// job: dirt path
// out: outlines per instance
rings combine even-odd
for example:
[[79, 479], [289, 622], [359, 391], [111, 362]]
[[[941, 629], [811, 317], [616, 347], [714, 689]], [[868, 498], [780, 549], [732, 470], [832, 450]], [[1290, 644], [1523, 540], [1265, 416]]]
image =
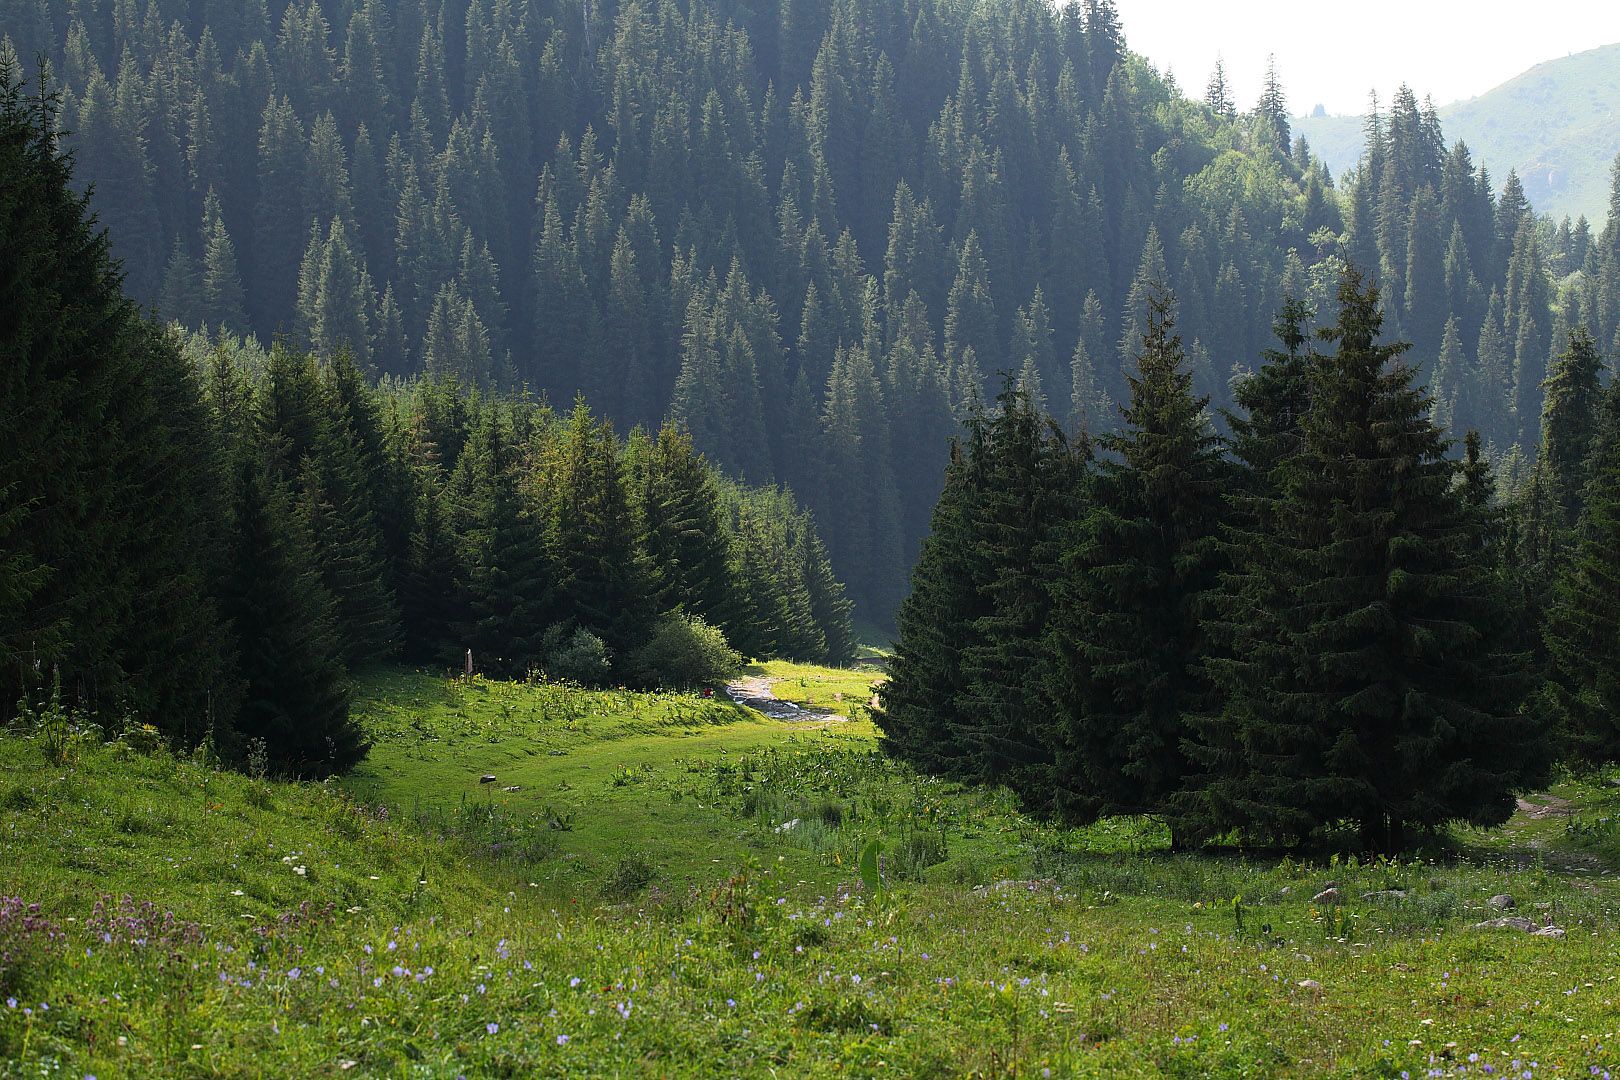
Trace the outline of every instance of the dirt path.
[[797, 723], [822, 721], [843, 722], [847, 719], [837, 714], [811, 710], [792, 702], [780, 699], [774, 693], [775, 680], [763, 677], [747, 677], [730, 683], [727, 688], [728, 695], [735, 703], [759, 712], [775, 720]]
[[1615, 870], [1602, 858], [1593, 853], [1577, 850], [1561, 842], [1557, 832], [1537, 825], [1568, 821], [1581, 808], [1565, 798], [1549, 793], [1536, 793], [1517, 799], [1517, 818], [1523, 821], [1516, 832], [1521, 842], [1508, 847], [1508, 853], [1524, 866], [1543, 865], [1557, 873], [1595, 878], [1609, 878]]
[[1517, 799], [1517, 810], [1532, 819], [1541, 820], [1554, 817], [1565, 818], [1571, 816], [1576, 808], [1568, 800], [1549, 794], [1539, 794], [1532, 797], [1535, 801], [1524, 798]]

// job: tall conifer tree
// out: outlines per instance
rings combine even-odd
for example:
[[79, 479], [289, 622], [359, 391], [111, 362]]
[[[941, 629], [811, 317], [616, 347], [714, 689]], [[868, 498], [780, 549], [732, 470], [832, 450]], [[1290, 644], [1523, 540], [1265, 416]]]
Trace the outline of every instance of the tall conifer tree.
[[1046, 681], [1056, 717], [1051, 724], [1061, 811], [1071, 819], [1090, 820], [1106, 814], [1155, 812], [1179, 789], [1187, 766], [1182, 746], [1187, 734], [1184, 717], [1207, 704], [1208, 688], [1201, 666], [1204, 646], [1198, 607], [1205, 591], [1214, 584], [1218, 553], [1215, 541], [1231, 476], [1205, 412], [1207, 400], [1193, 397], [1192, 381], [1165, 295], [1150, 294], [1146, 321], [1122, 431], [1097, 440], [1103, 452], [1090, 503], [1069, 537], [1058, 582]]
[[1354, 821], [1364, 847], [1389, 851], [1453, 820], [1497, 824], [1513, 811], [1515, 790], [1537, 779], [1547, 760], [1544, 731], [1518, 708], [1527, 687], [1522, 657], [1511, 653], [1509, 607], [1478, 551], [1485, 519], [1465, 498], [1442, 434], [1427, 418], [1428, 401], [1399, 357], [1406, 347], [1378, 345], [1382, 327], [1378, 292], [1352, 270], [1341, 283], [1339, 323], [1324, 335], [1338, 350], [1312, 366], [1311, 402], [1300, 451], [1283, 465], [1278, 493], [1258, 504], [1267, 542], [1245, 546], [1235, 591], [1249, 602], [1211, 627], [1222, 646], [1210, 670], [1225, 700], [1213, 719], [1201, 722], [1196, 795], [1181, 801], [1180, 815], [1191, 833], [1218, 834], [1234, 828], [1273, 839], [1304, 840], [1328, 822]]

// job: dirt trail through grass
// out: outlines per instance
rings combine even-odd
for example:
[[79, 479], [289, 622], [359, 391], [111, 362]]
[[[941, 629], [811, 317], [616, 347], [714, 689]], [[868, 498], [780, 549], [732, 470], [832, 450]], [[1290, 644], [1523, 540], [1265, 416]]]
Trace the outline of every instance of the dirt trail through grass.
[[1611, 811], [1613, 799], [1609, 789], [1585, 787], [1563, 783], [1548, 791], [1534, 793], [1518, 798], [1514, 817], [1502, 828], [1479, 836], [1490, 836], [1486, 845], [1524, 867], [1542, 866], [1553, 872], [1570, 877], [1578, 887], [1589, 887], [1591, 878], [1612, 878], [1616, 869], [1614, 860], [1603, 850], [1594, 850], [1594, 845], [1580, 843], [1573, 835], [1577, 823], [1586, 817], [1601, 816]]
[[796, 703], [778, 698], [774, 691], [775, 684], [781, 680], [774, 678], [753, 676], [736, 680], [728, 685], [727, 691], [732, 700], [740, 705], [762, 713], [773, 719], [789, 722], [844, 721], [846, 717], [833, 713], [808, 709]]

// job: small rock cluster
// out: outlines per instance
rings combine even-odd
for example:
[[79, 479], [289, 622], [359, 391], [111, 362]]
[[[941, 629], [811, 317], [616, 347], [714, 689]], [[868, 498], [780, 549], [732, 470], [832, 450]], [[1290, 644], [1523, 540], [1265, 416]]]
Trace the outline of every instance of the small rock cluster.
[[[1566, 930], [1549, 922], [1544, 925], [1524, 916], [1510, 915], [1486, 920], [1474, 925], [1475, 930], [1509, 929], [1535, 936], [1558, 939], [1566, 936]], [[1487, 906], [1495, 911], [1512, 911], [1517, 906], [1514, 898], [1507, 894], [1498, 894], [1488, 899]]]

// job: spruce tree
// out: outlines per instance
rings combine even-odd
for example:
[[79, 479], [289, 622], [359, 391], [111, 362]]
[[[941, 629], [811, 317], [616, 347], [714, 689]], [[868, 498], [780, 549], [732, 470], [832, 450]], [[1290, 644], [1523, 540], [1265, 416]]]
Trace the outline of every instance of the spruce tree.
[[345, 771], [363, 757], [368, 745], [349, 711], [349, 696], [335, 633], [331, 598], [319, 582], [311, 538], [290, 505], [291, 498], [252, 454], [244, 454], [236, 470], [234, 535], [229, 573], [223, 596], [223, 610], [232, 623], [245, 688], [242, 705], [234, 724], [234, 753], [246, 757], [260, 740], [274, 772], [298, 778], [316, 779]]
[[467, 540], [467, 574], [468, 618], [461, 634], [465, 647], [472, 649], [478, 670], [520, 675], [539, 666], [544, 635], [559, 617], [556, 594], [558, 579], [553, 542], [542, 519], [526, 505], [521, 492], [517, 455], [503, 410], [489, 406], [474, 431], [460, 467], [465, 476], [464, 486], [472, 500]]
[[399, 578], [398, 596], [402, 617], [405, 657], [411, 661], [456, 665], [464, 648], [460, 631], [468, 621], [466, 587], [470, 572], [444, 487], [435, 476], [421, 482], [407, 553]]
[[1207, 705], [1209, 690], [1202, 666], [1205, 645], [1198, 607], [1218, 571], [1217, 533], [1231, 476], [1205, 412], [1208, 400], [1196, 398], [1167, 295], [1155, 292], [1150, 298], [1123, 430], [1097, 440], [1102, 451], [1089, 504], [1066, 539], [1063, 565], [1058, 577], [1045, 681], [1054, 711], [1050, 740], [1055, 748], [1057, 807], [1070, 820], [1088, 821], [1107, 814], [1157, 812], [1178, 792], [1187, 769], [1185, 716]]
[[912, 589], [899, 609], [897, 638], [888, 676], [879, 691], [880, 706], [873, 718], [884, 735], [884, 751], [925, 772], [952, 777], [972, 774], [971, 749], [959, 734], [967, 720], [967, 675], [963, 655], [975, 643], [979, 621], [989, 613], [989, 603], [981, 588], [983, 551], [973, 524], [985, 492], [987, 418], [975, 409], [963, 440], [953, 442], [943, 490], [932, 515], [931, 526], [912, 576]]
[[1005, 781], [1033, 808], [1051, 803], [1051, 749], [1043, 738], [1049, 709], [1035, 677], [1046, 654], [1048, 621], [1053, 611], [1052, 583], [1057, 574], [1063, 528], [1073, 517], [1082, 486], [1084, 458], [1035, 404], [1029, 392], [1008, 381], [999, 395], [984, 437], [983, 489], [972, 514], [973, 542], [979, 547], [977, 587], [989, 607], [975, 620], [971, 637], [961, 645], [964, 700], [953, 735], [969, 750], [969, 776], [982, 781]]
[[215, 556], [224, 528], [211, 432], [194, 374], [166, 330], [147, 323], [120, 291], [120, 273], [82, 195], [75, 193], [72, 159], [60, 148], [55, 99], [47, 91], [25, 98], [14, 56], [0, 44], [0, 285], [0, 437], [0, 529], [6, 533], [0, 564], [0, 649], [8, 663], [0, 676], [0, 710], [7, 711], [55, 667], [67, 699], [114, 722], [129, 714], [160, 726], [179, 746], [195, 745], [208, 725], [210, 700], [228, 720], [235, 694], [228, 646], [213, 599], [219, 567]]
[[1256, 115], [1261, 125], [1262, 132], [1283, 159], [1287, 159], [1292, 143], [1287, 102], [1276, 67], [1276, 57], [1269, 57], [1262, 96], [1256, 108]]
[[556, 438], [541, 478], [550, 534], [555, 538], [560, 602], [570, 617], [603, 639], [615, 657], [624, 657], [647, 638], [655, 611], [650, 602], [650, 574], [645, 552], [640, 548], [621, 463], [619, 447], [610, 424], [596, 420], [580, 398]]
[[654, 601], [659, 611], [686, 611], [726, 630], [739, 615], [740, 598], [735, 595], [728, 565], [730, 545], [716, 480], [687, 435], [668, 423], [654, 436], [633, 433], [628, 457], [630, 496], [640, 535], [640, 545], [650, 563]]
[[1615, 602], [1620, 593], [1620, 384], [1612, 384], [1603, 394], [1597, 435], [1587, 464], [1588, 476], [1575, 546], [1559, 575], [1546, 631], [1546, 646], [1550, 661], [1550, 676], [1543, 697], [1557, 721], [1562, 752], [1567, 759], [1586, 768], [1620, 761], [1620, 607]]
[[1239, 604], [1209, 626], [1218, 646], [1209, 671], [1224, 699], [1218, 711], [1200, 721], [1194, 793], [1178, 803], [1178, 815], [1190, 833], [1217, 836], [1235, 828], [1248, 836], [1300, 842], [1338, 821], [1355, 823], [1362, 847], [1390, 851], [1453, 820], [1495, 825], [1512, 814], [1515, 791], [1539, 778], [1547, 760], [1545, 735], [1537, 721], [1519, 712], [1527, 684], [1522, 657], [1511, 651], [1510, 607], [1480, 550], [1486, 519], [1466, 498], [1442, 432], [1428, 420], [1429, 402], [1400, 358], [1405, 345], [1378, 345], [1383, 325], [1378, 292], [1351, 269], [1340, 284], [1338, 324], [1323, 335], [1338, 349], [1311, 366], [1311, 401], [1300, 450], [1281, 466], [1274, 496], [1256, 500], [1261, 543], [1245, 543], [1225, 589]]
[[204, 205], [201, 298], [203, 317], [207, 323], [232, 333], [243, 333], [247, 330], [246, 303], [235, 248], [225, 226], [218, 196], [211, 188]]
[[1588, 457], [1592, 450], [1598, 421], [1599, 379], [1603, 366], [1596, 344], [1586, 328], [1579, 327], [1569, 333], [1566, 348], [1555, 363], [1545, 383], [1540, 460], [1545, 470], [1546, 495], [1556, 510], [1559, 528], [1572, 528], [1580, 515], [1583, 495], [1588, 481]]

